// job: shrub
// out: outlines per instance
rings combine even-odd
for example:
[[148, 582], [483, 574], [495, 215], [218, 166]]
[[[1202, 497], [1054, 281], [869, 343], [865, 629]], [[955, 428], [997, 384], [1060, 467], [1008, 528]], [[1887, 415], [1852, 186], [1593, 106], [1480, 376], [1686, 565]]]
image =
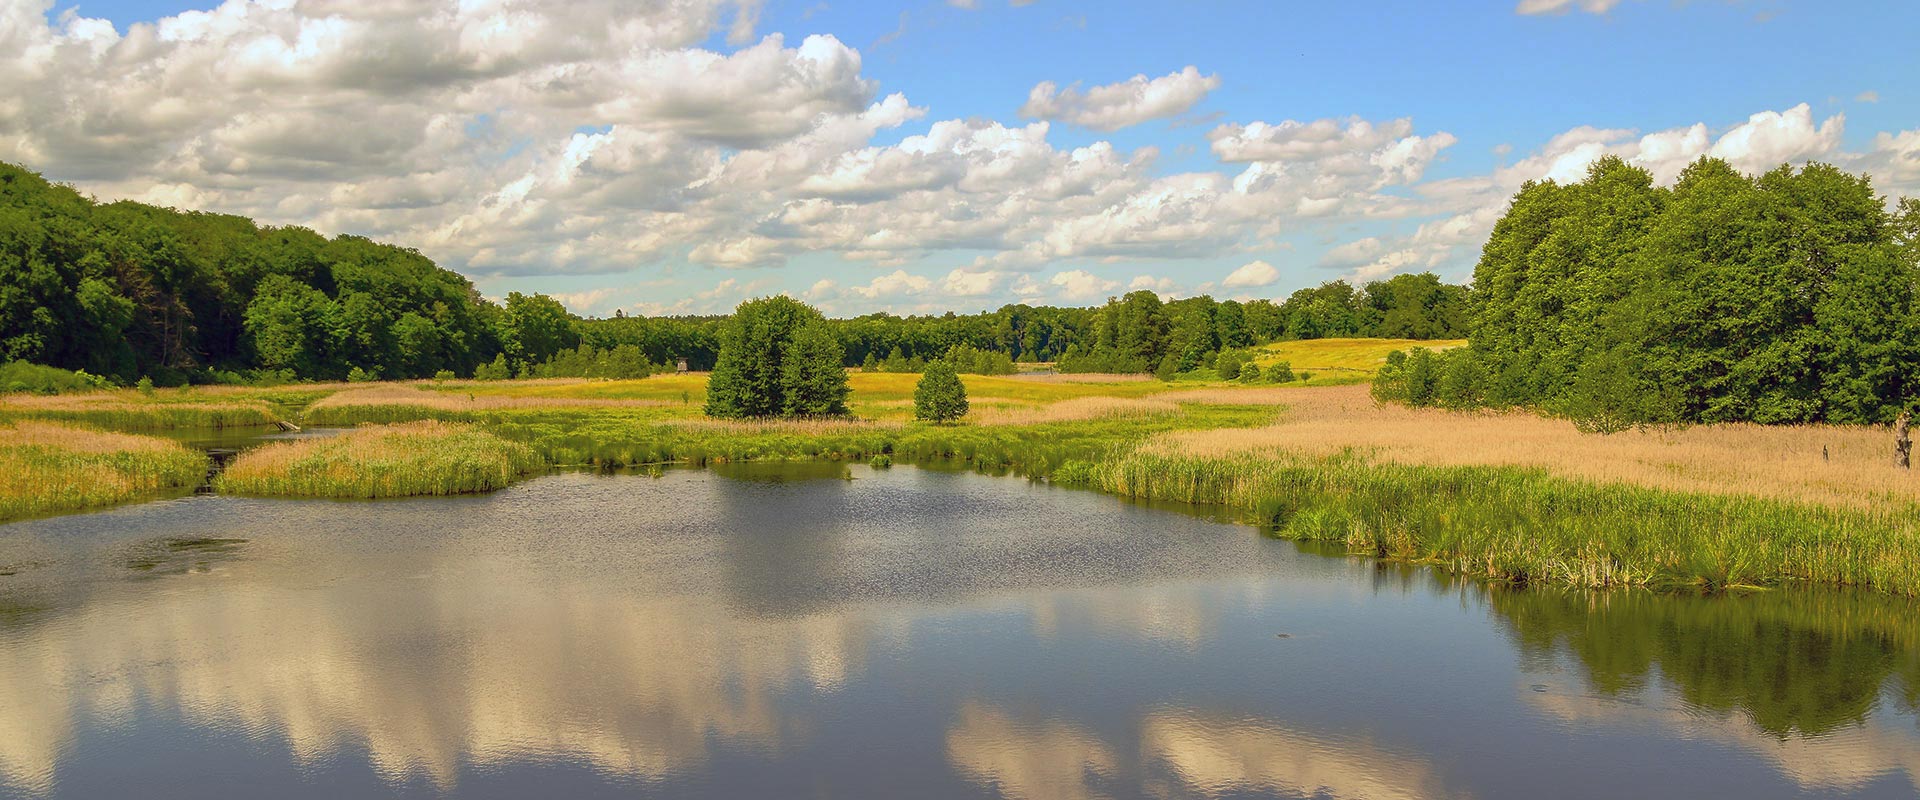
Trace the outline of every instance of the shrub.
[[1268, 368], [1265, 376], [1268, 381], [1276, 383], [1288, 383], [1294, 381], [1296, 376], [1291, 369], [1289, 362], [1282, 361]]
[[155, 391], [153, 381], [148, 377], [142, 377], [136, 384], [136, 389], [141, 395], [150, 397], [153, 396]]
[[938, 422], [947, 422], [958, 419], [968, 413], [969, 405], [964, 385], [958, 376], [952, 364], [944, 361], [936, 361], [929, 365], [919, 381], [914, 392], [915, 414], [917, 419]]
[[1261, 368], [1255, 363], [1249, 361], [1242, 366], [1237, 379], [1241, 382], [1250, 384], [1260, 382], [1263, 377]]
[[377, 372], [367, 370], [356, 366], [350, 370], [347, 377], [348, 381], [353, 383], [372, 382], [378, 380]]

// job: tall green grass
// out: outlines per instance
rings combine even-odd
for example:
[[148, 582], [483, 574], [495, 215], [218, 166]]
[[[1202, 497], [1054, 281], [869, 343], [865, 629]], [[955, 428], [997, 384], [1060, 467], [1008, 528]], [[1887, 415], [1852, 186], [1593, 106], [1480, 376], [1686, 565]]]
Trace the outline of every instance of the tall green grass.
[[1060, 477], [1121, 496], [1231, 506], [1283, 537], [1340, 544], [1351, 552], [1435, 565], [1459, 573], [1515, 584], [1544, 583], [1596, 588], [1630, 586], [1724, 589], [1802, 582], [1863, 587], [1904, 596], [1920, 596], [1920, 511], [1910, 508], [1863, 512], [1740, 497], [1697, 495], [1569, 479], [1519, 468], [1412, 466], [1270, 456], [1202, 457], [1134, 452], [1115, 459], [1071, 467]]
[[0, 427], [0, 521], [108, 506], [173, 490], [183, 491], [198, 485], [207, 474], [208, 460], [204, 454], [163, 439], [112, 433], [49, 423], [30, 422]]
[[468, 425], [422, 422], [400, 425], [367, 427], [333, 437], [302, 439], [269, 444], [240, 454], [216, 479], [214, 487], [223, 492], [252, 495], [346, 498], [370, 498], [466, 494], [502, 488], [523, 476], [546, 468], [546, 462], [531, 448]]
[[160, 400], [148, 399], [131, 392], [116, 392], [109, 394], [73, 395], [54, 397], [16, 396], [0, 401], [0, 422], [20, 420], [41, 420], [79, 424], [124, 431], [146, 431], [191, 428], [207, 429], [264, 426], [273, 424], [279, 416], [271, 405], [257, 400], [170, 398]]

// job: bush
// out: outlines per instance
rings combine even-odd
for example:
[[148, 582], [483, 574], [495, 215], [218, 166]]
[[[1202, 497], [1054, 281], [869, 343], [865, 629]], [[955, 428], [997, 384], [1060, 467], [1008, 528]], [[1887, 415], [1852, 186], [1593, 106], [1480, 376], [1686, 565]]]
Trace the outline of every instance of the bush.
[[349, 371], [347, 378], [349, 382], [355, 383], [372, 382], [378, 380], [378, 376], [376, 371], [369, 371], [356, 366]]
[[513, 375], [513, 370], [505, 354], [501, 352], [491, 363], [479, 365], [475, 370], [474, 377], [479, 380], [488, 381], [509, 380]]
[[1292, 371], [1289, 362], [1282, 361], [1277, 363], [1268, 369], [1265, 376], [1268, 381], [1275, 383], [1289, 383], [1295, 380], [1295, 375]]
[[103, 377], [90, 374], [84, 371], [70, 371], [53, 367], [41, 366], [22, 361], [13, 361], [0, 365], [0, 386], [11, 392], [31, 392], [45, 394], [96, 390], [110, 387], [112, 383]]
[[150, 377], [142, 377], [136, 384], [136, 390], [144, 396], [150, 397], [154, 395], [155, 390], [153, 382]]
[[456, 378], [455, 372], [449, 370], [443, 369], [437, 371], [433, 376], [433, 380], [437, 382], [444, 382], [452, 380]]
[[1262, 369], [1255, 363], [1249, 361], [1242, 366], [1237, 379], [1241, 382], [1250, 384], [1260, 382], [1263, 377]]
[[1246, 354], [1239, 351], [1223, 351], [1216, 357], [1214, 367], [1220, 379], [1230, 381], [1238, 378], [1242, 368], [1249, 360]]
[[951, 364], [944, 361], [937, 361], [929, 365], [917, 385], [914, 394], [916, 419], [938, 422], [947, 422], [958, 419], [968, 413], [969, 405], [965, 388]]

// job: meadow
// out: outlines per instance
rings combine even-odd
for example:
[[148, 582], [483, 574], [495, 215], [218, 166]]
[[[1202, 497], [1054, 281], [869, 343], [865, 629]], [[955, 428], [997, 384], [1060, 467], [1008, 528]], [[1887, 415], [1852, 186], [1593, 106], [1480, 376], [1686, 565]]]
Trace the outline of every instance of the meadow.
[[615, 468], [744, 461], [821, 459], [959, 465], [1091, 488], [1121, 496], [1227, 506], [1279, 537], [1333, 543], [1357, 554], [1421, 563], [1505, 583], [1741, 589], [1800, 583], [1858, 586], [1903, 596], [1920, 596], [1920, 481], [1891, 465], [1891, 433], [1878, 427], [1721, 425], [1590, 434], [1565, 421], [1520, 413], [1468, 413], [1378, 405], [1359, 385], [1401, 341], [1323, 340], [1264, 348], [1261, 359], [1285, 360], [1314, 379], [1280, 386], [1186, 379], [1170, 382], [1125, 375], [963, 376], [974, 411], [958, 425], [912, 421], [913, 374], [852, 372], [849, 419], [716, 421], [703, 416], [704, 374], [670, 374], [635, 380], [424, 381], [199, 392], [104, 393], [42, 404], [0, 404], [15, 414], [53, 416], [75, 408], [114, 408], [139, 425], [196, 405], [252, 408], [309, 426], [362, 426], [343, 436], [269, 444], [242, 454], [215, 482], [220, 491], [261, 495], [376, 497], [485, 491], [548, 468]]

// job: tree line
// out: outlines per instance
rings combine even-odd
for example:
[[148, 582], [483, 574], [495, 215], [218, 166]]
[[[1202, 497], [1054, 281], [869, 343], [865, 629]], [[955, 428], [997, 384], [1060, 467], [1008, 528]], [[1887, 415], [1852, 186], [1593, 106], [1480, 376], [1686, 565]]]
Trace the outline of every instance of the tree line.
[[1671, 187], [1656, 186], [1648, 171], [1606, 156], [1577, 183], [1533, 182], [1521, 188], [1485, 246], [1473, 281], [1469, 347], [1441, 353], [1418, 351], [1394, 359], [1376, 380], [1376, 396], [1412, 404], [1455, 407], [1524, 406], [1564, 414], [1593, 427], [1692, 422], [1887, 422], [1920, 396], [1920, 201], [1905, 197], [1892, 209], [1866, 178], [1821, 163], [1747, 176], [1720, 159], [1703, 158], [1689, 166]]
[[[161, 208], [129, 201], [100, 203], [19, 166], [0, 163], [0, 363], [20, 362], [88, 372], [126, 385], [146, 377], [159, 384], [455, 377], [635, 377], [687, 362], [692, 370], [709, 370], [718, 362], [724, 316], [580, 319], [551, 296], [513, 293], [497, 303], [481, 296], [470, 281], [410, 249], [345, 235], [328, 238], [306, 228], [263, 226], [245, 217]], [[1217, 302], [1206, 296], [1164, 303], [1151, 293], [1136, 292], [1098, 309], [1011, 305], [986, 313], [907, 316], [880, 314], [821, 321], [840, 348], [845, 366], [884, 369], [967, 354], [960, 371], [999, 372], [1012, 362], [1061, 362], [1063, 366], [1153, 372], [1171, 355], [1182, 365], [1208, 352], [1284, 339], [1332, 336], [1453, 337], [1463, 332], [1466, 290], [1420, 274], [1355, 287], [1339, 280], [1297, 292], [1283, 301]]]

